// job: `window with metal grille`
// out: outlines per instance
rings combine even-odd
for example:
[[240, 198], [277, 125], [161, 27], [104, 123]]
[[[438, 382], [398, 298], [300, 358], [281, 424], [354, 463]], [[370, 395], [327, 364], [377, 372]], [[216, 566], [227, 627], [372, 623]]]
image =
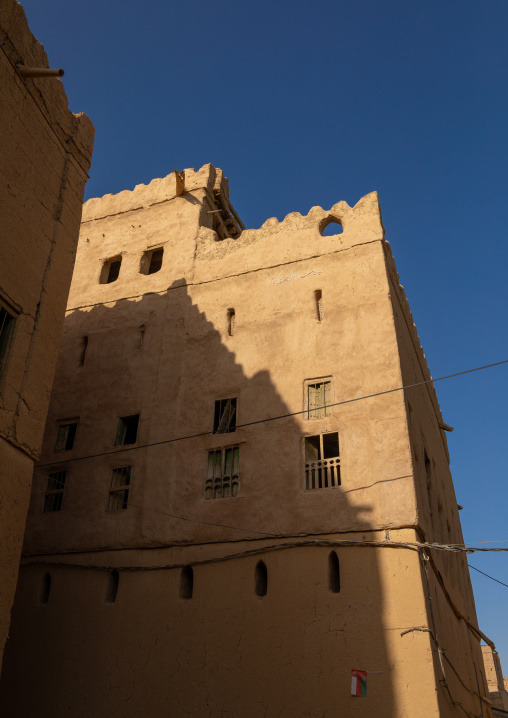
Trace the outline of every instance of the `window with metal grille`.
[[0, 301], [0, 377], [1, 375], [6, 363], [8, 352], [10, 346], [15, 324], [16, 316], [7, 306]]
[[330, 378], [325, 380], [310, 380], [305, 383], [306, 391], [306, 401], [307, 419], [321, 418], [333, 414], [330, 405], [332, 402], [332, 382]]
[[316, 489], [336, 487], [341, 484], [340, 469], [339, 438], [337, 431], [313, 436], [305, 437], [305, 467], [306, 489]]
[[139, 420], [139, 415], [130, 415], [132, 416], [122, 417], [119, 420], [115, 442], [115, 445], [123, 445], [134, 444], [137, 439], [137, 435]]
[[100, 279], [100, 283], [111, 283], [117, 280], [119, 275], [120, 270], [122, 261], [122, 257], [115, 257], [106, 261], [103, 266]]
[[58, 471], [60, 472], [49, 473], [47, 487], [45, 494], [43, 512], [54, 512], [61, 511], [66, 477], [66, 471]]
[[73, 423], [62, 424], [58, 427], [54, 450], [55, 452], [66, 451], [73, 449], [78, 424], [75, 422]]
[[111, 485], [108, 502], [107, 511], [116, 511], [126, 509], [128, 505], [128, 499], [131, 475], [131, 466], [126, 466], [113, 469]]
[[222, 433], [230, 433], [236, 431], [236, 416], [237, 398], [232, 398], [228, 399], [215, 400], [214, 424], [213, 433], [221, 434]]
[[208, 459], [207, 474], [205, 484], [205, 499], [219, 499], [223, 498], [236, 497], [239, 491], [239, 447], [235, 446], [211, 451], [208, 452]]

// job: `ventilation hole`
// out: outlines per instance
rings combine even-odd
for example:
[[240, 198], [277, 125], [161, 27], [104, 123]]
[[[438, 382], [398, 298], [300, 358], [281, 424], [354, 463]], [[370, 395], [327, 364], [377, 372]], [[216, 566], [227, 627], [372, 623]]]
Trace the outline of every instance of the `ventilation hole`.
[[267, 593], [267, 569], [265, 563], [260, 560], [256, 566], [255, 573], [255, 592], [257, 596], [265, 596]]
[[81, 351], [80, 358], [80, 365], [84, 367], [86, 352], [87, 352], [88, 344], [88, 336], [84, 336], [82, 339]]
[[341, 222], [337, 218], [333, 217], [328, 217], [319, 224], [319, 230], [321, 235], [326, 237], [330, 236], [334, 236], [343, 232], [343, 228]]
[[340, 567], [338, 558], [336, 552], [332, 551], [329, 555], [328, 568], [329, 590], [334, 593], [340, 593]]
[[108, 574], [108, 581], [105, 598], [105, 602], [109, 603], [113, 603], [116, 601], [118, 589], [119, 581], [119, 574], [117, 570], [111, 570]]
[[141, 325], [139, 328], [139, 348], [142, 353], [144, 346], [144, 342], [146, 330], [146, 325]]
[[40, 599], [40, 604], [47, 604], [49, 599], [51, 587], [51, 575], [47, 572], [43, 577], [41, 586]]
[[317, 319], [320, 323], [323, 319], [323, 309], [322, 290], [316, 290], [314, 293]]
[[191, 599], [193, 595], [193, 570], [191, 566], [184, 566], [182, 569], [180, 579], [180, 598], [185, 599]]
[[235, 312], [234, 308], [229, 308], [228, 311], [227, 315], [228, 321], [228, 333], [229, 337], [234, 335], [235, 327]]

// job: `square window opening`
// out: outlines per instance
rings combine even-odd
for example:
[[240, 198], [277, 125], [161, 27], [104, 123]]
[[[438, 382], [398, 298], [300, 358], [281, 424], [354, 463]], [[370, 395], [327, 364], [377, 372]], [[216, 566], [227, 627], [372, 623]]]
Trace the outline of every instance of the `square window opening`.
[[139, 420], [139, 414], [123, 417], [119, 419], [116, 437], [115, 441], [115, 445], [127, 445], [136, 443]]
[[339, 437], [337, 432], [333, 432], [313, 436], [305, 437], [305, 475], [306, 489], [317, 489], [337, 487], [341, 484], [339, 444]]
[[330, 378], [323, 380], [311, 380], [305, 383], [305, 399], [306, 419], [312, 419], [323, 418], [332, 414], [332, 409], [330, 405], [332, 404], [332, 382]]
[[205, 500], [235, 497], [239, 494], [239, 447], [235, 446], [214, 450], [208, 452], [208, 458], [207, 473], [205, 483]]
[[68, 451], [73, 448], [78, 424], [75, 422], [62, 424], [58, 427], [54, 450], [55, 452]]
[[107, 511], [117, 511], [127, 509], [131, 475], [131, 466], [113, 468], [111, 484], [108, 501]]
[[120, 271], [122, 260], [122, 256], [118, 256], [105, 261], [101, 272], [100, 283], [102, 284], [106, 284], [115, 282], [118, 278]]
[[237, 398], [232, 398], [228, 399], [215, 400], [214, 423], [213, 430], [213, 434], [231, 433], [236, 430], [236, 422], [237, 402]]
[[140, 264], [140, 273], [143, 274], [148, 275], [156, 273], [161, 269], [163, 261], [164, 248], [156, 248], [144, 252]]
[[48, 481], [44, 499], [43, 513], [60, 511], [62, 507], [64, 490], [66, 477], [66, 471], [61, 471], [57, 472], [51, 473], [48, 476]]

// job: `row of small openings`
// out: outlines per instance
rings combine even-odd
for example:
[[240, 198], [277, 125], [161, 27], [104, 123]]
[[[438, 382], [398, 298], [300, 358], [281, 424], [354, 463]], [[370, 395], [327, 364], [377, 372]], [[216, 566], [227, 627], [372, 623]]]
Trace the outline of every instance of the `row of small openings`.
[[[339, 560], [335, 551], [331, 551], [328, 557], [328, 587], [331, 593], [340, 593], [340, 569]], [[193, 597], [194, 585], [194, 574], [192, 566], [188, 565], [181, 568], [180, 576], [179, 595], [181, 599], [189, 600]], [[254, 575], [254, 594], [260, 597], [266, 596], [268, 591], [268, 571], [265, 562], [261, 560], [256, 564]], [[119, 585], [119, 572], [115, 569], [108, 571], [108, 575], [104, 603], [115, 603], [117, 597]], [[43, 575], [39, 600], [41, 604], [48, 604], [51, 590], [51, 576], [48, 572]]]
[[[322, 290], [315, 290], [314, 295], [316, 318], [318, 322], [323, 322], [323, 295]], [[233, 336], [235, 332], [236, 317], [235, 308], [228, 308], [227, 313], [227, 332], [228, 336]], [[79, 362], [80, 366], [84, 366], [89, 341], [89, 337], [86, 335], [81, 338], [81, 344], [79, 358]], [[144, 339], [147, 326], [143, 325], [139, 329], [139, 348], [143, 351]]]
[[[161, 269], [163, 260], [164, 248], [158, 248], [145, 252], [141, 257], [139, 271], [142, 274], [148, 275], [156, 273]], [[105, 261], [102, 268], [100, 279], [100, 284], [107, 284], [115, 282], [119, 277], [122, 261], [122, 256], [116, 256]]]

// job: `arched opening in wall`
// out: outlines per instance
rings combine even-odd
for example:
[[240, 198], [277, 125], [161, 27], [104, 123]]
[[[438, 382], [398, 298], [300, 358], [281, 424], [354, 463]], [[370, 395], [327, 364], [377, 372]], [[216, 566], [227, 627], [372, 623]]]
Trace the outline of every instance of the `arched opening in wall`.
[[184, 566], [181, 571], [180, 580], [180, 598], [185, 599], [191, 599], [193, 595], [193, 570], [191, 566]]
[[328, 566], [328, 576], [329, 590], [334, 593], [340, 593], [340, 569], [339, 560], [335, 551], [331, 551], [329, 555]]
[[315, 290], [314, 294], [316, 313], [316, 317], [319, 322], [323, 322], [323, 305], [322, 290]]
[[267, 595], [267, 569], [265, 563], [260, 560], [256, 566], [255, 573], [255, 591], [256, 595], [261, 597]]
[[51, 588], [51, 576], [49, 573], [45, 573], [42, 580], [40, 595], [40, 604], [48, 604]]
[[227, 314], [227, 319], [228, 333], [229, 337], [234, 335], [235, 327], [235, 309], [233, 308], [229, 308]]
[[105, 597], [105, 603], [113, 603], [116, 601], [118, 589], [119, 581], [119, 572], [116, 570], [112, 570], [108, 572], [108, 580]]
[[320, 222], [319, 231], [322, 236], [334, 236], [342, 233], [343, 229], [341, 221], [337, 217], [329, 216]]

